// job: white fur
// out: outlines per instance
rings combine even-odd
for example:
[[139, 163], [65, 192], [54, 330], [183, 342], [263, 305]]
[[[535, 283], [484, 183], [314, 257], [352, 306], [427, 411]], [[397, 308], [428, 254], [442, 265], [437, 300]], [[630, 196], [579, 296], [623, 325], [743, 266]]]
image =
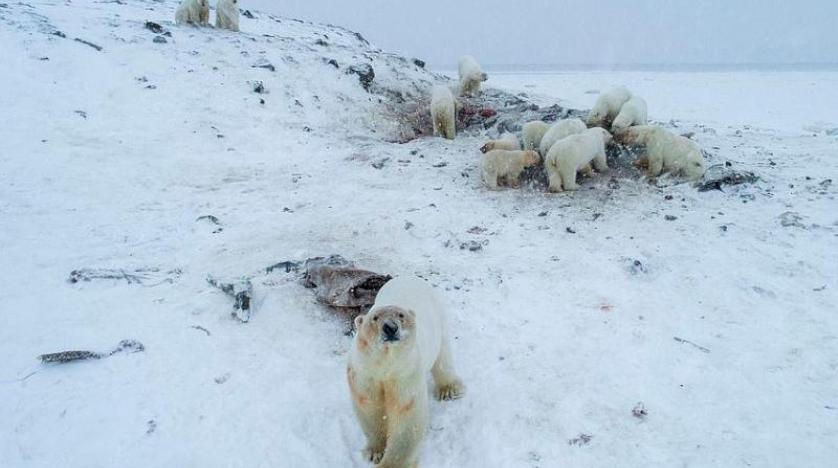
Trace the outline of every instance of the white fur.
[[[435, 393], [438, 399], [446, 400], [460, 397], [464, 391], [462, 383], [454, 371], [447, 328], [445, 311], [433, 288], [421, 279], [413, 277], [399, 277], [388, 282], [377, 295], [375, 304], [367, 314], [356, 319], [357, 332], [349, 356], [347, 375], [354, 409], [367, 439], [366, 457], [378, 467], [413, 467], [418, 463], [419, 449], [429, 422], [427, 375], [431, 371], [435, 384]], [[401, 340], [394, 342], [384, 341], [384, 323], [400, 325]], [[412, 329], [405, 325], [405, 319], [414, 322]]]
[[176, 12], [176, 24], [195, 24], [203, 26], [209, 25], [209, 0], [182, 0]]
[[579, 189], [576, 180], [577, 172], [592, 163], [596, 170], [601, 172], [608, 169], [606, 158], [605, 146], [610, 142], [612, 138], [609, 132], [601, 128], [592, 128], [582, 133], [569, 136], [555, 143], [548, 153], [545, 164], [549, 180], [549, 190], [553, 192], [570, 191]]
[[482, 164], [482, 170], [484, 181], [490, 190], [498, 190], [500, 187], [499, 179], [504, 178], [507, 185], [514, 187], [518, 186], [520, 182], [520, 177], [525, 168], [534, 166], [540, 163], [541, 159], [537, 152], [531, 150], [519, 151], [512, 151], [495, 149], [483, 155]]
[[544, 135], [539, 146], [539, 151], [542, 156], [546, 156], [554, 144], [558, 141], [572, 135], [581, 133], [587, 130], [586, 124], [580, 119], [566, 119], [558, 122], [551, 127]]
[[647, 104], [645, 100], [635, 95], [623, 105], [619, 113], [613, 121], [612, 126], [613, 131], [633, 126], [646, 125], [648, 120], [647, 111]]
[[456, 107], [453, 95], [448, 87], [442, 86], [437, 86], [433, 89], [430, 109], [432, 118], [434, 135], [453, 140], [456, 135], [456, 120], [455, 111]]
[[463, 56], [459, 61], [460, 93], [463, 96], [476, 94], [480, 92], [482, 82], [487, 81], [488, 78], [475, 58], [471, 56]]
[[489, 141], [480, 148], [481, 152], [486, 153], [495, 149], [512, 151], [517, 150], [521, 150], [521, 145], [517, 137], [513, 134], [509, 133], [505, 133], [498, 139]]
[[532, 121], [523, 125], [522, 130], [523, 150], [539, 150], [541, 142], [544, 136], [550, 130], [550, 125], [542, 121]]
[[706, 171], [706, 164], [699, 146], [692, 140], [672, 133], [662, 128], [651, 126], [635, 126], [616, 132], [615, 138], [622, 143], [633, 145], [645, 145], [645, 157], [648, 161], [647, 177], [654, 178], [665, 172], [678, 176], [682, 176], [690, 180], [699, 180]]
[[619, 113], [625, 103], [631, 99], [632, 95], [630, 91], [624, 87], [620, 86], [611, 89], [600, 95], [591, 111], [588, 121], [588, 126], [601, 126], [606, 124], [615, 118]]
[[216, 27], [219, 28], [239, 32], [239, 15], [238, 0], [218, 0], [216, 7]]

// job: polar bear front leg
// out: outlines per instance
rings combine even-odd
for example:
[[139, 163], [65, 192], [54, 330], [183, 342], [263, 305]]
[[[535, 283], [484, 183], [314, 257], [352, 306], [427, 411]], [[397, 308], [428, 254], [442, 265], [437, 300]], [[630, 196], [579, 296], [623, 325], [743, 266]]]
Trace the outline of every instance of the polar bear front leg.
[[652, 153], [654, 154], [649, 154], [648, 160], [647, 177], [653, 179], [657, 177], [662, 173], [663, 169], [663, 158], [660, 154], [656, 154], [657, 152]]
[[576, 177], [577, 169], [572, 161], [559, 161], [559, 172], [564, 190], [569, 191], [573, 191], [578, 190], [578, 186], [576, 182]]
[[607, 164], [607, 158], [605, 152], [602, 152], [596, 156], [593, 160], [593, 165], [596, 170], [601, 173], [607, 171], [609, 168]]
[[493, 172], [488, 170], [484, 170], [483, 175], [484, 181], [490, 190], [499, 190], [498, 178], [497, 174]]
[[427, 395], [423, 390], [415, 399], [409, 410], [401, 412], [397, 415], [393, 414], [388, 415], [389, 424], [386, 447], [383, 457], [376, 468], [397, 468], [416, 467], [418, 463], [419, 448], [427, 430], [428, 420], [428, 399]]
[[447, 401], [461, 398], [465, 392], [465, 387], [460, 379], [455, 372], [452, 359], [449, 340], [447, 337], [443, 337], [440, 352], [438, 357], [432, 368], [432, 373], [435, 385], [434, 392], [435, 397], [441, 401]]
[[562, 180], [559, 171], [555, 165], [553, 161], [548, 161], [545, 165], [547, 171], [549, 183], [548, 190], [550, 192], [562, 192]]

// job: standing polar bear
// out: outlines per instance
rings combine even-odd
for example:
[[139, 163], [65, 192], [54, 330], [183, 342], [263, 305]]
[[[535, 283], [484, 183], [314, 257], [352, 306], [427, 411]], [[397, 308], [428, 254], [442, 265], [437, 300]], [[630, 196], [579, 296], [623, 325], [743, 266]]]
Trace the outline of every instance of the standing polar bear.
[[182, 0], [176, 12], [176, 24], [195, 24], [203, 26], [209, 25], [209, 0]]
[[498, 190], [500, 187], [500, 180], [503, 179], [506, 185], [517, 188], [520, 184], [520, 177], [526, 167], [532, 167], [537, 165], [541, 162], [541, 158], [537, 152], [532, 150], [516, 151], [501, 150], [497, 149], [489, 152], [483, 155], [482, 165], [482, 169], [484, 181], [490, 190]]
[[577, 172], [592, 163], [596, 170], [601, 172], [608, 170], [606, 158], [605, 146], [611, 142], [612, 137], [609, 132], [601, 128], [592, 128], [582, 133], [570, 136], [555, 143], [548, 153], [545, 164], [548, 175], [550, 192], [573, 191], [579, 189], [576, 180]]
[[588, 126], [596, 126], [609, 127], [614, 118], [619, 114], [624, 104], [632, 98], [632, 93], [626, 88], [622, 86], [617, 86], [600, 95], [590, 113], [588, 121]]
[[433, 88], [430, 108], [431, 112], [433, 129], [433, 134], [450, 140], [454, 139], [456, 135], [456, 104], [451, 90], [447, 87], [439, 85]]
[[551, 129], [550, 125], [542, 121], [532, 121], [523, 125], [522, 130], [523, 150], [538, 150], [545, 134]]
[[432, 373], [435, 385], [434, 394], [438, 400], [451, 400], [463, 396], [465, 388], [454, 370], [444, 310], [432, 287], [422, 280], [414, 277], [399, 277], [388, 282], [377, 295], [375, 304], [369, 312], [355, 319], [356, 335], [348, 357], [347, 378], [354, 409], [367, 440], [365, 455], [377, 468], [393, 468], [416, 467], [418, 463], [419, 449], [429, 422], [427, 374]]
[[699, 146], [691, 140], [682, 136], [676, 135], [664, 129], [653, 126], [634, 126], [615, 132], [615, 140], [621, 144], [645, 146], [645, 155], [641, 160], [642, 165], [647, 165], [647, 176], [652, 179], [658, 177], [661, 173], [666, 172], [692, 180], [697, 180], [702, 178], [706, 171], [706, 164]]
[[642, 126], [647, 124], [648, 120], [648, 114], [646, 101], [638, 96], [634, 96], [623, 105], [619, 113], [612, 122], [612, 131], [635, 126]]
[[238, 0], [218, 0], [216, 8], [216, 28], [226, 29], [237, 32], [239, 31], [239, 17]]
[[481, 88], [481, 83], [488, 80], [488, 76], [483, 71], [481, 67], [475, 58], [471, 56], [463, 56], [459, 61], [460, 93], [461, 96], [470, 96], [479, 93]]
[[580, 119], [566, 119], [560, 121], [552, 126], [544, 135], [540, 143], [539, 148], [540, 154], [546, 157], [549, 151], [556, 142], [572, 135], [581, 133], [587, 130], [586, 124]]

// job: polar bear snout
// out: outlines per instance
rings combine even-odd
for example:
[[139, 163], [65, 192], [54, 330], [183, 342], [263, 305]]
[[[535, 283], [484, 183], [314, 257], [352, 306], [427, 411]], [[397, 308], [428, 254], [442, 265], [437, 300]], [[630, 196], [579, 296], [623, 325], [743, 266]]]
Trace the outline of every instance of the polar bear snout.
[[386, 342], [395, 342], [400, 340], [400, 328], [398, 323], [392, 320], [386, 320], [382, 325], [382, 330], [381, 332], [382, 340]]

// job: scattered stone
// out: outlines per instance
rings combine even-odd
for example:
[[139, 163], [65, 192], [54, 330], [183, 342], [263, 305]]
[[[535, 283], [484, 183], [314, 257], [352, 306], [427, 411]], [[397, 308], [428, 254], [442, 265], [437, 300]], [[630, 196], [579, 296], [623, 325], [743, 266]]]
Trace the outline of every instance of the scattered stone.
[[375, 73], [373, 67], [369, 64], [357, 64], [351, 66], [346, 70], [346, 74], [356, 74], [362, 87], [367, 91], [369, 91], [375, 77]]
[[85, 111], [79, 110], [75, 110], [74, 113], [85, 119], [89, 118], [88, 117], [87, 113]]
[[781, 214], [779, 218], [781, 226], [786, 227], [794, 227], [806, 229], [806, 226], [802, 223], [803, 217], [798, 213], [789, 211]]
[[252, 66], [252, 68], [257, 68], [264, 69], [268, 70], [272, 72], [275, 72], [276, 70], [275, 66], [270, 62], [263, 58], [261, 58], [255, 62]]
[[566, 227], [566, 232], [570, 234], [575, 234], [577, 233], [574, 229], [570, 227]]
[[147, 428], [146, 435], [150, 435], [154, 433], [156, 431], [157, 425], [156, 421], [152, 419], [152, 420], [147, 421]]
[[253, 289], [251, 281], [245, 278], [231, 282], [223, 282], [209, 275], [207, 281], [210, 285], [220, 290], [227, 295], [234, 299], [234, 305], [232, 315], [242, 323], [247, 323], [251, 320], [252, 311], [251, 306], [253, 294]]
[[322, 39], [318, 39], [315, 41], [315, 45], [326, 47], [330, 46], [328, 45], [330, 44], [326, 41]]
[[93, 48], [98, 51], [102, 51], [103, 49], [102, 47], [98, 45], [80, 38], [75, 38], [74, 41], [75, 41]]
[[827, 289], [827, 285], [824, 285], [818, 288], [814, 288], [813, 291], [816, 292], [821, 292]]
[[160, 34], [164, 33], [164, 29], [160, 24], [150, 21], [146, 21], [145, 26], [145, 28], [156, 34]]
[[536, 216], [540, 217], [544, 217], [548, 216], [549, 212], [548, 211], [545, 211], [541, 212]]
[[643, 273], [647, 273], [646, 267], [644, 265], [640, 260], [636, 259], [630, 259], [629, 270], [631, 274], [636, 275]]
[[667, 221], [674, 221], [678, 219], [676, 216], [672, 215], [665, 215], [664, 219]]
[[583, 446], [589, 444], [593, 437], [594, 436], [587, 434], [582, 433], [577, 437], [568, 441], [568, 444], [572, 446]]
[[411, 221], [406, 221], [404, 227], [405, 230], [409, 230], [415, 226], [414, 223], [410, 222]]
[[51, 34], [58, 37], [65, 38], [67, 37], [66, 34], [60, 31], [56, 30]]
[[377, 161], [372, 163], [371, 166], [376, 169], [382, 169], [385, 165], [390, 159], [388, 156]]
[[154, 43], [161, 44], [165, 44], [168, 42], [167, 40], [164, 36], [160, 35], [161, 36], [155, 36], [153, 40]]
[[472, 240], [472, 241], [463, 242], [459, 245], [460, 250], [467, 250], [471, 252], [480, 252], [483, 248], [483, 243], [476, 241]]
[[637, 418], [640, 419], [644, 419], [648, 414], [648, 413], [643, 402], [638, 402], [636, 406], [632, 409], [632, 415]]
[[327, 64], [332, 66], [336, 69], [339, 69], [339, 63], [334, 59], [328, 59], [324, 58], [323, 61]]
[[221, 385], [225, 383], [230, 379], [231, 375], [232, 374], [228, 372], [218, 377], [214, 378], [214, 382], [217, 384]]
[[49, 61], [49, 57], [44, 56], [39, 58], [40, 61]]
[[177, 269], [165, 272], [161, 272], [160, 268], [149, 268], [133, 270], [129, 272], [121, 269], [93, 269], [83, 268], [71, 272], [67, 282], [74, 284], [85, 282], [92, 282], [98, 280], [109, 280], [126, 281], [127, 284], [137, 284], [149, 287], [155, 286], [166, 283], [173, 284], [182, 274], [181, 270]]
[[432, 167], [437, 168], [443, 168], [447, 166], [448, 166], [448, 162], [442, 161], [443, 162], [439, 162], [432, 165]]
[[47, 364], [57, 363], [60, 364], [84, 360], [101, 359], [109, 357], [122, 352], [131, 354], [134, 353], [143, 352], [145, 349], [143, 344], [135, 340], [123, 340], [112, 350], [108, 352], [78, 351], [65, 351], [56, 353], [40, 355], [38, 358], [42, 363]]
[[426, 65], [426, 62], [422, 60], [414, 58], [412, 61], [414, 65], [418, 67], [419, 68], [424, 69]]
[[242, 13], [242, 17], [243, 16], [250, 19], [255, 19], [255, 17], [252, 13], [252, 12], [248, 10], [244, 10]]
[[258, 94], [268, 94], [268, 92], [262, 81], [254, 81], [253, 83], [252, 81], [253, 88], [253, 92], [257, 93]]
[[487, 232], [488, 230], [487, 228], [479, 226], [474, 226], [466, 231], [467, 233], [472, 234], [483, 234]]
[[724, 166], [712, 166], [705, 175], [705, 181], [698, 186], [698, 192], [704, 192], [714, 190], [722, 190], [722, 187], [728, 185], [739, 185], [759, 182], [759, 177], [751, 172], [734, 170]]

